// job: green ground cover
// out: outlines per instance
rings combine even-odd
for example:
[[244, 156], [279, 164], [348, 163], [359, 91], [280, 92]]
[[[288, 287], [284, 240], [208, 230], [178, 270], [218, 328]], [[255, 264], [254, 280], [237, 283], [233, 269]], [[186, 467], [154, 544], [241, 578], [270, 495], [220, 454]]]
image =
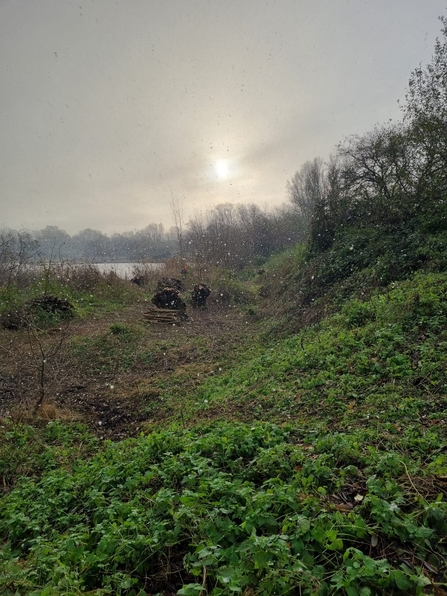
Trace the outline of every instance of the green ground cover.
[[412, 424], [425, 426], [439, 420], [441, 433], [445, 432], [444, 420], [447, 392], [446, 360], [447, 332], [447, 276], [443, 274], [419, 274], [412, 280], [396, 283], [384, 293], [378, 293], [366, 302], [355, 299], [346, 303], [339, 313], [286, 339], [273, 340], [268, 346], [258, 346], [256, 355], [218, 377], [207, 380], [191, 399], [192, 416], [198, 411], [236, 416], [244, 420], [273, 420], [279, 423], [294, 420], [307, 427], [345, 430], [360, 424], [365, 426], [391, 424], [402, 428]]
[[1, 530], [9, 538], [2, 550], [2, 583], [8, 594], [75, 594], [85, 592], [100, 594], [164, 594], [167, 587], [182, 595], [206, 593], [216, 595], [240, 593], [290, 594], [299, 588], [302, 594], [421, 594], [443, 570], [446, 552], [447, 508], [432, 472], [440, 462], [421, 465], [421, 457], [396, 441], [392, 447], [384, 442], [380, 449], [369, 432], [336, 433], [318, 437], [295, 428], [262, 423], [252, 425], [218, 423], [189, 430], [165, 431], [110, 445], [88, 461], [75, 463], [71, 469], [60, 467], [47, 471], [39, 482], [26, 478], [3, 500]]

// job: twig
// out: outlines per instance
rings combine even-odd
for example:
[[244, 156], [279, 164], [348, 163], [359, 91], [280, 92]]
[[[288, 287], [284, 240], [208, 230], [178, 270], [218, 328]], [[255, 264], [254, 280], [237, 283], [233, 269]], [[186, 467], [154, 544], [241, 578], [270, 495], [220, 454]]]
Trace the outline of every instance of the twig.
[[202, 586], [203, 590], [204, 591], [200, 592], [199, 596], [202, 596], [206, 590], [206, 581], [207, 573], [206, 568], [207, 567], [203, 566], [203, 571]]

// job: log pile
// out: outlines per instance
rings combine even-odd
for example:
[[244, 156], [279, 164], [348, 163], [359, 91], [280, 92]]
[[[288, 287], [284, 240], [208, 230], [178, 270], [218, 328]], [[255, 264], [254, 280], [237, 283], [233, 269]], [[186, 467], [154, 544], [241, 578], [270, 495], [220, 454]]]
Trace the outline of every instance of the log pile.
[[182, 298], [179, 291], [172, 287], [166, 287], [159, 291], [155, 294], [151, 301], [151, 303], [157, 307], [162, 309], [179, 310], [186, 310], [186, 304]]
[[162, 277], [157, 283], [157, 291], [163, 291], [164, 288], [172, 288], [180, 292], [185, 291], [185, 287], [183, 282], [181, 280], [174, 278]]
[[143, 314], [145, 320], [151, 323], [163, 323], [174, 324], [182, 321], [188, 318], [186, 312], [186, 304], [180, 293], [181, 289], [184, 288], [182, 281], [171, 278], [162, 278], [157, 285], [157, 290], [151, 301], [151, 305], [148, 311]]
[[144, 319], [149, 323], [159, 323], [172, 324], [179, 323], [186, 318], [185, 310], [176, 310], [159, 308], [155, 306], [150, 306], [148, 310], [143, 315]]

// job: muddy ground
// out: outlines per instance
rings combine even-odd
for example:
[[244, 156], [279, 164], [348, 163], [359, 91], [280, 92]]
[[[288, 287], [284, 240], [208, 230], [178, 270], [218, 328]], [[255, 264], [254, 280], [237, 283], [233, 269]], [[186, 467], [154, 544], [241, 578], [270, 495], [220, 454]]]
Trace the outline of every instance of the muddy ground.
[[[2, 330], [0, 344], [0, 417], [11, 417], [17, 420], [27, 420], [43, 389], [46, 397], [37, 415], [43, 418], [77, 419], [86, 423], [101, 437], [118, 440], [172, 421], [183, 422], [182, 400], [209, 376], [218, 374], [232, 363], [234, 350], [254, 336], [258, 322], [240, 308], [212, 304], [205, 310], [188, 310], [188, 319], [180, 324], [153, 324], [145, 322], [143, 314], [147, 309], [147, 302], [143, 302], [122, 312], [82, 321], [76, 320], [66, 328], [47, 331], [37, 338], [25, 330], [16, 331]], [[117, 323], [138, 329], [138, 340], [127, 349], [125, 366], [121, 343], [115, 351], [111, 331]], [[89, 341], [102, 347], [105, 341], [111, 343], [110, 353], [104, 361], [104, 355], [94, 350], [81, 355], [75, 346]], [[62, 346], [57, 348], [62, 338]], [[42, 370], [44, 359], [44, 377]]]

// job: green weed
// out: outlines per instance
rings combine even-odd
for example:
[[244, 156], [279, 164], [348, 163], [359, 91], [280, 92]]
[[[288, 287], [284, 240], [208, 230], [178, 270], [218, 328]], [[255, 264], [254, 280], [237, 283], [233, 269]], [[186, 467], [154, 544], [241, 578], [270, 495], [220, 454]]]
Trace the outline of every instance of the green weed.
[[36, 479], [45, 471], [69, 465], [76, 459], [89, 456], [98, 450], [100, 443], [82, 424], [53, 421], [40, 426], [33, 426], [13, 423], [12, 421], [2, 420], [2, 425], [0, 429], [0, 490], [7, 492], [13, 487], [19, 478], [28, 477]]
[[[79, 593], [87, 591], [104, 594], [160, 593], [170, 585], [180, 594], [199, 594], [199, 588], [217, 596], [253, 590], [258, 594], [288, 594], [299, 589], [302, 594], [419, 594], [432, 581], [441, 581], [446, 552], [444, 541], [447, 511], [443, 496], [431, 497], [430, 481], [416, 460], [408, 456], [403, 461], [399, 451], [372, 451], [355, 435], [327, 435], [316, 442], [291, 427], [282, 428], [269, 424], [217, 424], [188, 431], [165, 431], [110, 445], [88, 462], [76, 462], [69, 468], [48, 469], [38, 482], [26, 479], [2, 501], [0, 531], [4, 544], [1, 550], [2, 581], [11, 593]], [[168, 561], [171, 574], [165, 575]], [[421, 476], [411, 476], [415, 469]]]

